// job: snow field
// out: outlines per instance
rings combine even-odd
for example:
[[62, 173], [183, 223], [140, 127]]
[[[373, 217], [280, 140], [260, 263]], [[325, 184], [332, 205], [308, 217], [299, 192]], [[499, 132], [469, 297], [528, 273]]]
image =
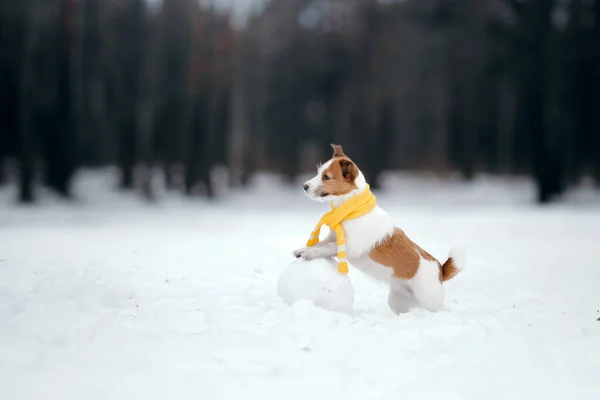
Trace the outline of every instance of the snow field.
[[[468, 206], [459, 200], [465, 193], [453, 185], [422, 191], [422, 202], [413, 183], [401, 180], [397, 189], [378, 196], [379, 202], [411, 238], [442, 260], [456, 243], [466, 246], [468, 267], [446, 285], [446, 309], [436, 315], [419, 309], [397, 318], [387, 308], [387, 289], [351, 268], [348, 276], [354, 289], [355, 310], [351, 315], [327, 311], [301, 300], [290, 307], [277, 294], [277, 282], [293, 258], [290, 251], [302, 246], [324, 209], [289, 188], [233, 193], [229, 199], [214, 205], [168, 197], [158, 205], [146, 205], [132, 198], [96, 191], [89, 194], [77, 206], [67, 206], [49, 199], [35, 210], [7, 205], [0, 209], [0, 399], [286, 399], [534, 399], [595, 399], [600, 388], [600, 270], [598, 259], [600, 208], [575, 202], [539, 209], [518, 200], [529, 194], [522, 186], [487, 181], [470, 190], [481, 195], [478, 203], [471, 197]], [[90, 176], [78, 185], [96, 187]], [[3, 188], [0, 201], [13, 195]]]

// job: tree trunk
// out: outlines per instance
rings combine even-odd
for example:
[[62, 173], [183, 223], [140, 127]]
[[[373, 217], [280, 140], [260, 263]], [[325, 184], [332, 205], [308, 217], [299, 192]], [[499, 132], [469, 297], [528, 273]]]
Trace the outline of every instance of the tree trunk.
[[[184, 176], [185, 193], [191, 196], [193, 187], [197, 179], [198, 136], [203, 129], [199, 130], [194, 117], [197, 105], [200, 101], [198, 94], [198, 85], [195, 79], [195, 69], [198, 62], [197, 47], [198, 43], [197, 36], [200, 32], [199, 29], [200, 23], [198, 15], [194, 15], [190, 20], [186, 21], [189, 24], [188, 29], [188, 45], [185, 53], [186, 79], [182, 80], [184, 99], [183, 128], [183, 144], [182, 153], [185, 166]], [[209, 46], [209, 37], [206, 35], [204, 46]], [[206, 125], [204, 120], [202, 125]]]
[[464, 90], [458, 81], [456, 69], [454, 62], [451, 58], [449, 62], [448, 85], [447, 93], [448, 99], [446, 102], [448, 110], [447, 112], [448, 116], [447, 120], [448, 126], [449, 146], [447, 147], [448, 157], [455, 167], [462, 168], [462, 143], [464, 140], [464, 124], [461, 106], [460, 105]]
[[474, 82], [475, 77], [471, 76], [468, 81], [463, 83], [466, 87], [464, 92], [465, 96], [463, 100], [461, 110], [462, 119], [464, 123], [463, 140], [461, 167], [462, 173], [465, 180], [469, 181], [473, 180], [475, 176], [477, 151], [478, 131], [478, 116], [480, 112], [480, 106], [477, 102], [475, 93]]
[[208, 123], [205, 126], [204, 142], [202, 148], [202, 154], [199, 167], [199, 178], [206, 186], [206, 193], [208, 198], [214, 198], [215, 194], [211, 175], [215, 162], [215, 154], [218, 150], [216, 147], [216, 136], [218, 133], [216, 130], [219, 97], [212, 79], [209, 79], [208, 98], [207, 111], [206, 109]]
[[46, 158], [47, 184], [62, 196], [66, 198], [71, 197], [70, 188], [71, 180], [75, 170], [74, 137], [74, 112], [75, 108], [73, 98], [74, 93], [73, 86], [73, 80], [71, 74], [73, 70], [72, 51], [75, 33], [75, 24], [76, 10], [75, 0], [62, 0], [62, 8], [61, 23], [59, 40], [58, 87], [58, 94], [55, 109], [55, 127], [51, 130], [55, 135], [47, 141]]
[[518, 85], [518, 133], [522, 139], [517, 144], [526, 143], [529, 147], [532, 174], [538, 188], [537, 203], [547, 203], [563, 191], [564, 166], [563, 157], [562, 128], [553, 125], [557, 122], [551, 118], [557, 99], [557, 79], [552, 75], [553, 61], [557, 56], [553, 50], [555, 45], [555, 34], [551, 16], [555, 0], [531, 0], [527, 2], [512, 2], [518, 14], [518, 29], [520, 40], [519, 66]]
[[594, 117], [594, 129], [591, 133], [595, 139], [595, 154], [593, 170], [594, 177], [597, 185], [600, 187], [600, 0], [595, 0], [594, 9], [595, 22], [592, 42], [594, 45], [594, 59], [595, 81], [595, 105], [596, 111]]
[[35, 153], [31, 122], [30, 108], [30, 99], [31, 81], [33, 78], [33, 66], [34, 62], [33, 57], [37, 42], [37, 21], [35, 17], [36, 11], [35, 2], [29, 2], [26, 12], [25, 24], [23, 39], [23, 49], [22, 58], [20, 64], [21, 69], [20, 73], [19, 102], [19, 152], [20, 170], [19, 201], [23, 203], [34, 203], [34, 190], [33, 186], [34, 174], [34, 159]]
[[105, 85], [101, 67], [103, 59], [101, 40], [100, 16], [101, 10], [101, 0], [88, 0], [81, 3], [83, 8], [83, 42], [81, 66], [82, 70], [82, 84], [80, 116], [78, 127], [80, 131], [80, 152], [83, 158], [92, 165], [99, 165], [108, 161], [103, 152], [106, 141], [105, 137], [107, 133], [105, 127], [106, 111], [103, 106]]
[[120, 44], [121, 48], [122, 71], [120, 73], [119, 89], [120, 93], [119, 121], [118, 128], [120, 139], [120, 153], [119, 162], [122, 173], [120, 185], [121, 189], [132, 189], [134, 185], [134, 172], [137, 143], [139, 139], [137, 130], [138, 126], [137, 122], [139, 101], [139, 89], [141, 69], [141, 48], [143, 41], [143, 26], [145, 15], [145, 2], [141, 0], [132, 0], [126, 13], [128, 17], [122, 27], [124, 42]]
[[[286, 121], [290, 125], [286, 126], [287, 134], [277, 141], [281, 142], [282, 148], [285, 155], [284, 172], [288, 182], [293, 185], [298, 173], [300, 157], [299, 156], [300, 141], [299, 139], [301, 134], [299, 131], [301, 129], [300, 122], [306, 118], [298, 113], [298, 89], [296, 86], [297, 79], [295, 76], [295, 51], [292, 44], [292, 53], [283, 61], [285, 70], [283, 73], [285, 77], [286, 86], [286, 91], [284, 99], [284, 113], [282, 121]], [[294, 45], [298, 39], [295, 28], [291, 40]], [[291, 18], [298, 18], [294, 13]]]
[[534, 49], [531, 53], [531, 67], [522, 84], [526, 91], [526, 96], [522, 105], [527, 114], [529, 122], [529, 130], [532, 135], [532, 158], [534, 165], [534, 174], [538, 187], [538, 202], [542, 204], [551, 201], [555, 195], [559, 194], [562, 190], [563, 167], [560, 155], [560, 144], [552, 137], [553, 133], [549, 130], [548, 121], [546, 117], [550, 105], [550, 89], [548, 85], [552, 84], [548, 69], [551, 64], [549, 58], [552, 41], [553, 29], [551, 19], [552, 2], [544, 0], [537, 0], [529, 7], [533, 7], [532, 14], [533, 22], [527, 29], [531, 29], [533, 39], [530, 45]]
[[498, 90], [499, 96], [497, 104], [498, 106], [498, 113], [496, 122], [498, 137], [497, 135], [498, 162], [499, 170], [502, 174], [510, 172], [512, 168], [513, 158], [512, 145], [513, 141], [514, 113], [514, 94], [513, 96], [514, 86], [503, 76], [500, 80]]
[[146, 200], [154, 200], [154, 194], [152, 185], [154, 154], [153, 150], [154, 138], [154, 125], [153, 127], [155, 105], [154, 100], [156, 94], [155, 85], [159, 78], [159, 56], [161, 52], [161, 46], [157, 45], [155, 37], [151, 35], [147, 24], [144, 23], [140, 28], [143, 33], [140, 37], [141, 54], [142, 63], [141, 61], [140, 85], [138, 85], [138, 91], [139, 104], [136, 110], [137, 122], [139, 136], [138, 141], [137, 154], [136, 158], [142, 162], [140, 170], [139, 183], [142, 194]]
[[355, 130], [355, 140], [361, 140], [365, 143], [362, 150], [363, 158], [362, 164], [367, 179], [372, 189], [377, 189], [379, 175], [382, 169], [382, 157], [377, 154], [378, 140], [379, 104], [381, 91], [379, 87], [380, 83], [377, 74], [378, 53], [377, 48], [378, 26], [381, 15], [376, 0], [368, 0], [362, 4], [365, 24], [362, 43], [360, 49], [361, 53], [357, 59], [356, 81], [361, 93], [360, 100], [355, 104], [357, 117], [357, 122]]
[[133, 189], [134, 183], [134, 172], [135, 136], [135, 131], [136, 127], [133, 112], [129, 106], [127, 109], [120, 111], [118, 128], [119, 136], [119, 162], [122, 175], [121, 174], [120, 188], [128, 190]]
[[206, 185], [206, 193], [208, 198], [212, 198], [215, 196], [211, 173], [214, 166], [215, 154], [217, 150], [215, 145], [217, 132], [217, 117], [219, 98], [219, 89], [216, 82], [215, 65], [215, 55], [212, 46], [216, 36], [215, 34], [214, 21], [215, 16], [214, 3], [212, 6], [209, 13], [206, 18], [204, 34], [205, 40], [203, 59], [204, 63], [207, 67], [207, 78], [205, 83], [207, 100], [205, 104], [207, 120], [203, 127], [204, 133], [204, 137], [199, 168], [200, 181]]
[[[9, 140], [8, 136], [10, 128], [9, 127], [9, 120], [11, 117], [7, 111], [12, 95], [9, 89], [9, 82], [12, 78], [8, 65], [8, 63], [4, 56], [2, 48], [0, 51], [0, 185], [5, 184], [4, 164], [4, 160], [8, 152]], [[3, 39], [2, 30], [3, 28], [1, 18], [0, 20], [0, 43]]]
[[233, 73], [232, 77], [233, 83], [230, 106], [231, 106], [230, 113], [232, 119], [229, 134], [229, 138], [227, 160], [231, 178], [231, 183], [235, 186], [241, 185], [244, 179], [245, 170], [244, 159], [244, 151], [248, 127], [247, 120], [247, 108], [244, 78], [244, 73], [245, 66], [243, 52], [245, 43], [243, 37], [238, 43], [234, 56]]

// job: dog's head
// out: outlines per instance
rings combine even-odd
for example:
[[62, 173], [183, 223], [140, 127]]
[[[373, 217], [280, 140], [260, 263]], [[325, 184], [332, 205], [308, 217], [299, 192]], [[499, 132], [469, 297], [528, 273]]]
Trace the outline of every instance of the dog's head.
[[324, 164], [318, 167], [317, 175], [303, 185], [304, 190], [311, 199], [319, 201], [329, 201], [349, 198], [359, 193], [365, 188], [366, 184], [363, 176], [357, 166], [349, 157], [345, 155], [341, 145], [330, 144], [334, 151], [332, 158]]

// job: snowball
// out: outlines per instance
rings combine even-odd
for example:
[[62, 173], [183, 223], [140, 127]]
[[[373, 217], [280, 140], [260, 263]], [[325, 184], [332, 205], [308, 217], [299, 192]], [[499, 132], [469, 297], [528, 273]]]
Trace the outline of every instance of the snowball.
[[337, 262], [332, 259], [316, 259], [308, 261], [301, 259], [297, 259], [285, 268], [279, 279], [277, 285], [277, 292], [286, 304], [291, 306], [298, 301], [304, 300], [311, 301], [314, 305], [331, 311], [348, 312], [352, 311], [354, 300], [354, 289], [347, 275], [338, 272]]

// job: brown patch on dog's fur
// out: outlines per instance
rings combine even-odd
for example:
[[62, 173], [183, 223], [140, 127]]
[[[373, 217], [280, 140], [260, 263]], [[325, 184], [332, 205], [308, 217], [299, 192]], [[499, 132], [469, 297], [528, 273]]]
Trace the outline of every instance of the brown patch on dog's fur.
[[454, 261], [451, 257], [446, 260], [446, 261], [440, 269], [440, 282], [444, 282], [453, 278], [459, 271], [459, 269], [454, 265]]
[[[421, 249], [415, 243], [411, 241], [401, 229], [395, 228], [393, 234], [389, 236], [370, 251], [369, 255], [372, 260], [387, 267], [391, 267], [394, 271], [393, 276], [403, 279], [410, 279], [414, 277], [418, 269], [420, 261], [420, 254]], [[427, 255], [427, 259], [432, 258], [428, 253], [424, 253]]]
[[394, 272], [392, 276], [407, 280], [413, 278], [418, 270], [421, 258], [426, 260], [435, 262], [439, 267], [439, 281], [443, 282], [453, 278], [459, 271], [455, 265], [453, 259], [449, 258], [442, 266], [438, 260], [407, 237], [407, 236], [400, 228], [395, 228], [393, 234], [372, 249], [369, 255], [372, 260], [384, 266], [392, 268]]
[[346, 194], [357, 188], [355, 181], [359, 170], [352, 160], [345, 155], [341, 146], [332, 144], [334, 151], [330, 166], [322, 172], [322, 195], [337, 195], [337, 196]]
[[356, 167], [352, 161], [345, 157], [337, 157], [332, 159], [332, 162], [330, 166], [322, 172], [322, 191], [329, 195], [343, 195], [348, 193], [357, 188], [355, 183], [356, 173]]

